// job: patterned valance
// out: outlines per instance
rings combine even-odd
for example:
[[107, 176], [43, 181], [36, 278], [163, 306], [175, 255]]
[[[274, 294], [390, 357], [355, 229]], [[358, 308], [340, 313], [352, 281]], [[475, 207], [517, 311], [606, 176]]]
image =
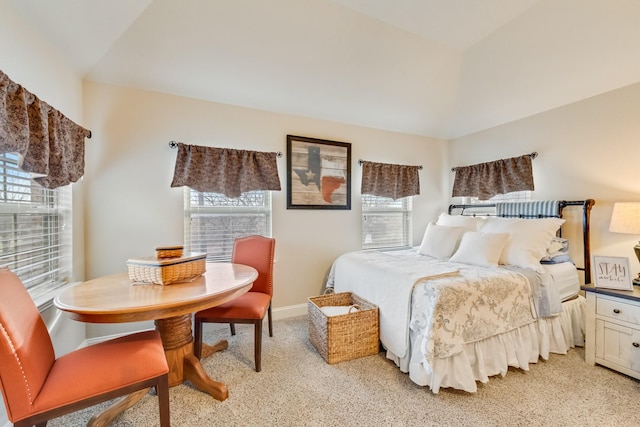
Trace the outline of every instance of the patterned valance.
[[187, 186], [197, 191], [221, 193], [231, 198], [238, 198], [243, 192], [259, 190], [281, 190], [280, 182], [277, 169], [276, 153], [209, 147], [177, 143], [177, 154], [173, 180], [170, 187]]
[[532, 155], [524, 155], [522, 156], [473, 165], [455, 168], [455, 176], [452, 197], [477, 197], [481, 200], [486, 200], [498, 194], [504, 194], [516, 191], [534, 190], [534, 186], [532, 166]]
[[76, 124], [61, 113], [18, 84], [9, 79], [7, 75], [0, 71], [0, 153], [17, 153], [20, 157], [20, 168], [24, 171], [41, 176], [33, 179], [44, 187], [52, 189], [75, 182], [84, 175], [84, 139], [90, 137], [91, 132]]
[[394, 200], [405, 197], [420, 194], [419, 177], [419, 172], [420, 166], [413, 166], [379, 163], [361, 161], [362, 167], [362, 173], [361, 194], [368, 194], [383, 197], [388, 197]]

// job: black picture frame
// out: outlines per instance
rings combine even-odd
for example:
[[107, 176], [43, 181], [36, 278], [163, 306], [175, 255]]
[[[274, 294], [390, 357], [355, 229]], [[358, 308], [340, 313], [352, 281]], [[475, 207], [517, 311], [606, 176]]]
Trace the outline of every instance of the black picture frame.
[[318, 209], [351, 210], [351, 147], [350, 143], [291, 135], [287, 135], [287, 209]]

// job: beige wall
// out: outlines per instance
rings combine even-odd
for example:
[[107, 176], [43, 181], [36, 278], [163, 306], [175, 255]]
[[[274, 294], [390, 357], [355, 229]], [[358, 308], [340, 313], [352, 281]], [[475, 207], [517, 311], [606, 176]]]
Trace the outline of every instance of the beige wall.
[[535, 187], [533, 199], [577, 199], [592, 198], [597, 201], [592, 213], [592, 253], [598, 255], [624, 256], [629, 257], [633, 274], [640, 271], [639, 265], [632, 248], [638, 240], [638, 236], [610, 233], [608, 229], [613, 203], [617, 201], [640, 201], [640, 185], [638, 177], [638, 161], [640, 157], [640, 83], [491, 129], [451, 141], [450, 156], [452, 166], [472, 164], [520, 155], [536, 151], [540, 154], [533, 162]]
[[73, 120], [82, 123], [82, 91], [81, 78], [75, 73], [62, 56], [34, 31], [13, 9], [6, 0], [0, 0], [0, 69], [13, 80], [26, 88]]
[[[306, 304], [306, 298], [320, 293], [332, 261], [341, 253], [360, 249], [360, 167], [357, 159], [383, 162], [424, 165], [420, 175], [422, 193], [415, 198], [413, 243], [418, 244], [428, 221], [436, 217], [448, 201], [447, 145], [445, 141], [286, 115], [95, 83], [86, 82], [84, 87], [86, 120], [94, 135], [87, 147], [85, 184], [88, 189], [86, 196], [86, 278], [122, 271], [128, 258], [153, 253], [155, 245], [181, 244], [183, 240], [183, 188], [170, 188], [176, 153], [168, 144], [172, 139], [192, 144], [266, 151], [281, 151], [285, 155], [277, 161], [283, 191], [273, 193], [273, 235], [276, 239], [274, 309]], [[347, 211], [307, 210], [286, 210], [286, 137], [287, 133], [352, 143], [352, 209]]]

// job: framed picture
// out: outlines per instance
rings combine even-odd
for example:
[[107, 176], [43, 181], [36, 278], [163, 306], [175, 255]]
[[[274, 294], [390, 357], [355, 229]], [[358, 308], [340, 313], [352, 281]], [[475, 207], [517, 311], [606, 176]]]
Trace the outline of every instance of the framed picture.
[[287, 209], [336, 209], [351, 210], [351, 143], [346, 143], [291, 135], [287, 135]]
[[593, 266], [595, 287], [622, 290], [633, 290], [632, 280], [629, 268], [629, 259], [626, 257], [594, 256], [594, 261]]

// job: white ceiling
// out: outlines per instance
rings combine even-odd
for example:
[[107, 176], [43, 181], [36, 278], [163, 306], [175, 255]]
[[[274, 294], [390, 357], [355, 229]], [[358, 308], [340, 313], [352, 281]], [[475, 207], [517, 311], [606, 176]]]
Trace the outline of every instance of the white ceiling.
[[640, 0], [179, 0], [8, 0], [39, 33], [64, 55], [80, 75], [89, 80], [231, 104], [382, 129], [443, 138], [453, 138], [525, 117], [640, 81]]

